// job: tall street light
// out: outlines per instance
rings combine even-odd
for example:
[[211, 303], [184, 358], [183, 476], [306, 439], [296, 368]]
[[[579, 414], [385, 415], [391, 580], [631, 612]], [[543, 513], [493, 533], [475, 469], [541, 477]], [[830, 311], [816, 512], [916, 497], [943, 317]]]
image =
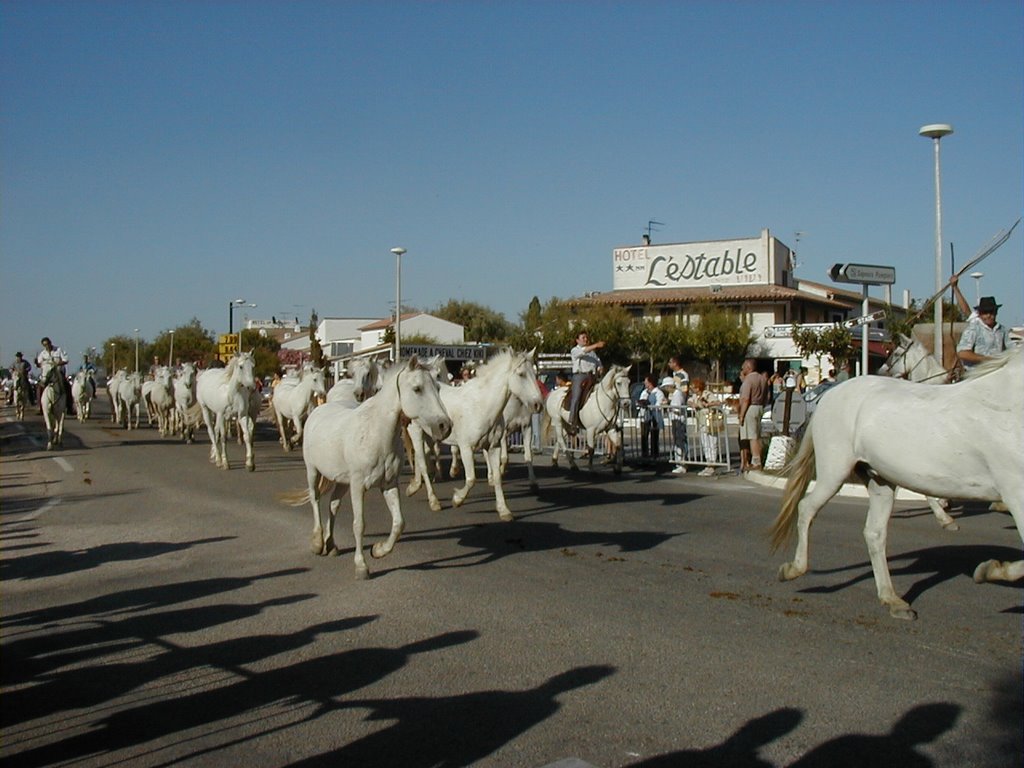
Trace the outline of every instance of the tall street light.
[[[942, 251], [941, 183], [940, 162], [940, 140], [944, 137], [953, 133], [952, 125], [945, 124], [930, 124], [922, 127], [919, 131], [919, 135], [932, 139], [934, 148], [935, 199], [936, 215], [935, 264], [935, 290], [936, 294], [941, 294], [946, 282], [943, 278]], [[934, 355], [939, 362], [943, 364], [942, 307], [942, 296], [938, 295], [934, 305]]]
[[135, 337], [135, 372], [138, 373], [139, 371], [139, 336], [138, 338], [139, 329], [135, 327], [134, 331]]
[[113, 375], [116, 371], [116, 343], [111, 341], [112, 356], [111, 369], [108, 374], [108, 378]]
[[168, 359], [168, 366], [172, 368], [174, 367], [173, 359], [174, 330], [169, 330], [170, 338], [170, 347]]
[[974, 279], [976, 284], [976, 306], [980, 304], [980, 284], [981, 280], [984, 276], [984, 273], [980, 272], [974, 272], [969, 276]]
[[401, 247], [396, 247], [391, 249], [391, 253], [395, 254], [396, 258], [396, 292], [395, 321], [394, 326], [395, 344], [394, 361], [397, 363], [400, 359], [400, 327], [401, 305], [401, 256], [406, 253], [406, 249]]

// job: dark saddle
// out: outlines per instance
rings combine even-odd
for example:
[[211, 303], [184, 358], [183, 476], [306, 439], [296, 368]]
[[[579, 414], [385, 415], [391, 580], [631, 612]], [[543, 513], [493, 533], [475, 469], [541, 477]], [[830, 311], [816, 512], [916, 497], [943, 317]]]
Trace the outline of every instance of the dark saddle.
[[[580, 395], [579, 408], [581, 411], [592, 391], [597, 380], [595, 376], [592, 374], [579, 383], [581, 393]], [[572, 396], [571, 387], [562, 401], [562, 407], [563, 417], [568, 421], [569, 412]]]

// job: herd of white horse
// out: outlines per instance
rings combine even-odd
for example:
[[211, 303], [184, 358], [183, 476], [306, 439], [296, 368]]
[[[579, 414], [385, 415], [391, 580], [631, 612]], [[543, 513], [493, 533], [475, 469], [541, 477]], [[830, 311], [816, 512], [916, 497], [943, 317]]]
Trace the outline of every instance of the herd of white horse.
[[[533, 353], [505, 350], [478, 367], [476, 376], [456, 387], [448, 383], [443, 361], [411, 359], [384, 371], [373, 361], [354, 361], [345, 377], [327, 392], [323, 372], [308, 368], [278, 382], [272, 398], [281, 444], [286, 452], [301, 443], [307, 487], [281, 496], [289, 505], [311, 505], [314, 522], [312, 549], [316, 555], [337, 554], [333, 526], [342, 498], [351, 489], [356, 577], [369, 576], [362, 545], [364, 493], [372, 487], [380, 488], [392, 517], [390, 536], [370, 549], [374, 558], [391, 552], [404, 528], [398, 489], [400, 469], [406, 456], [414, 469], [407, 496], [425, 486], [430, 508], [441, 510], [432, 482], [440, 473], [441, 445], [450, 447], [452, 478], [461, 464], [466, 481], [453, 491], [452, 506], [461, 506], [476, 482], [474, 454], [482, 452], [500, 520], [513, 520], [502, 487], [509, 433], [521, 431], [531, 487], [536, 487], [532, 461], [533, 415], [543, 412], [543, 425], [555, 427], [554, 464], [565, 449], [565, 390], [554, 390], [545, 402], [538, 387]], [[1019, 448], [1024, 429], [1024, 400], [1021, 396], [1022, 352], [1017, 348], [972, 370], [961, 384], [934, 387], [945, 372], [917, 343], [903, 337], [879, 375], [858, 377], [832, 389], [818, 406], [791, 465], [781, 511], [772, 529], [773, 549], [799, 534], [794, 560], [783, 565], [778, 576], [787, 581], [808, 572], [808, 532], [817, 513], [852, 476], [868, 488], [869, 508], [864, 531], [879, 598], [895, 618], [913, 618], [917, 615], [894, 591], [886, 561], [886, 535], [897, 485], [929, 496], [1005, 503], [1024, 541], [1024, 453]], [[192, 365], [157, 369], [151, 381], [121, 369], [108, 382], [113, 421], [129, 429], [138, 428], [142, 405], [162, 436], [179, 435], [189, 443], [200, 412], [210, 439], [210, 462], [228, 470], [226, 446], [229, 424], [236, 423], [247, 469], [254, 470], [253, 433], [262, 406], [252, 354], [242, 352], [223, 367], [197, 372]], [[580, 411], [580, 424], [591, 462], [598, 434], [606, 433], [615, 452], [621, 445], [619, 406], [628, 399], [628, 368], [613, 364], [595, 385]], [[62, 389], [46, 381], [42, 398], [50, 448], [60, 444], [64, 409]], [[976, 582], [1024, 578], [1024, 562], [989, 561], [977, 566]], [[89, 418], [91, 389], [83, 375], [72, 386], [80, 420]], [[952, 531], [957, 527], [934, 498], [935, 515]]]

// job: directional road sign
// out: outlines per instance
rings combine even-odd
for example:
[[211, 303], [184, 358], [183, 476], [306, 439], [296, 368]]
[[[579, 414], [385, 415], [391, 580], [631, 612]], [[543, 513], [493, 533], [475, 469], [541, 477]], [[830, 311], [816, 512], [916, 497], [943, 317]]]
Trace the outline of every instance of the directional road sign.
[[895, 268], [890, 266], [858, 264], [834, 264], [828, 272], [833, 281], [840, 282], [855, 283], [865, 285], [891, 285], [895, 283]]

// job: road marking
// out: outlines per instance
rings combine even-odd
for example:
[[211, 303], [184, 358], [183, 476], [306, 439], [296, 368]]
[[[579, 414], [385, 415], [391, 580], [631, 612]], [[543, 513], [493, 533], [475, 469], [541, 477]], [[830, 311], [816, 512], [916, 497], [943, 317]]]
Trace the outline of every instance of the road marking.
[[45, 512], [59, 505], [62, 501], [60, 497], [52, 497], [43, 506], [31, 513], [23, 517], [18, 518], [11, 522], [21, 522], [34, 520], [40, 516]]
[[68, 461], [61, 457], [51, 457], [64, 471], [69, 473], [73, 471], [73, 467]]

